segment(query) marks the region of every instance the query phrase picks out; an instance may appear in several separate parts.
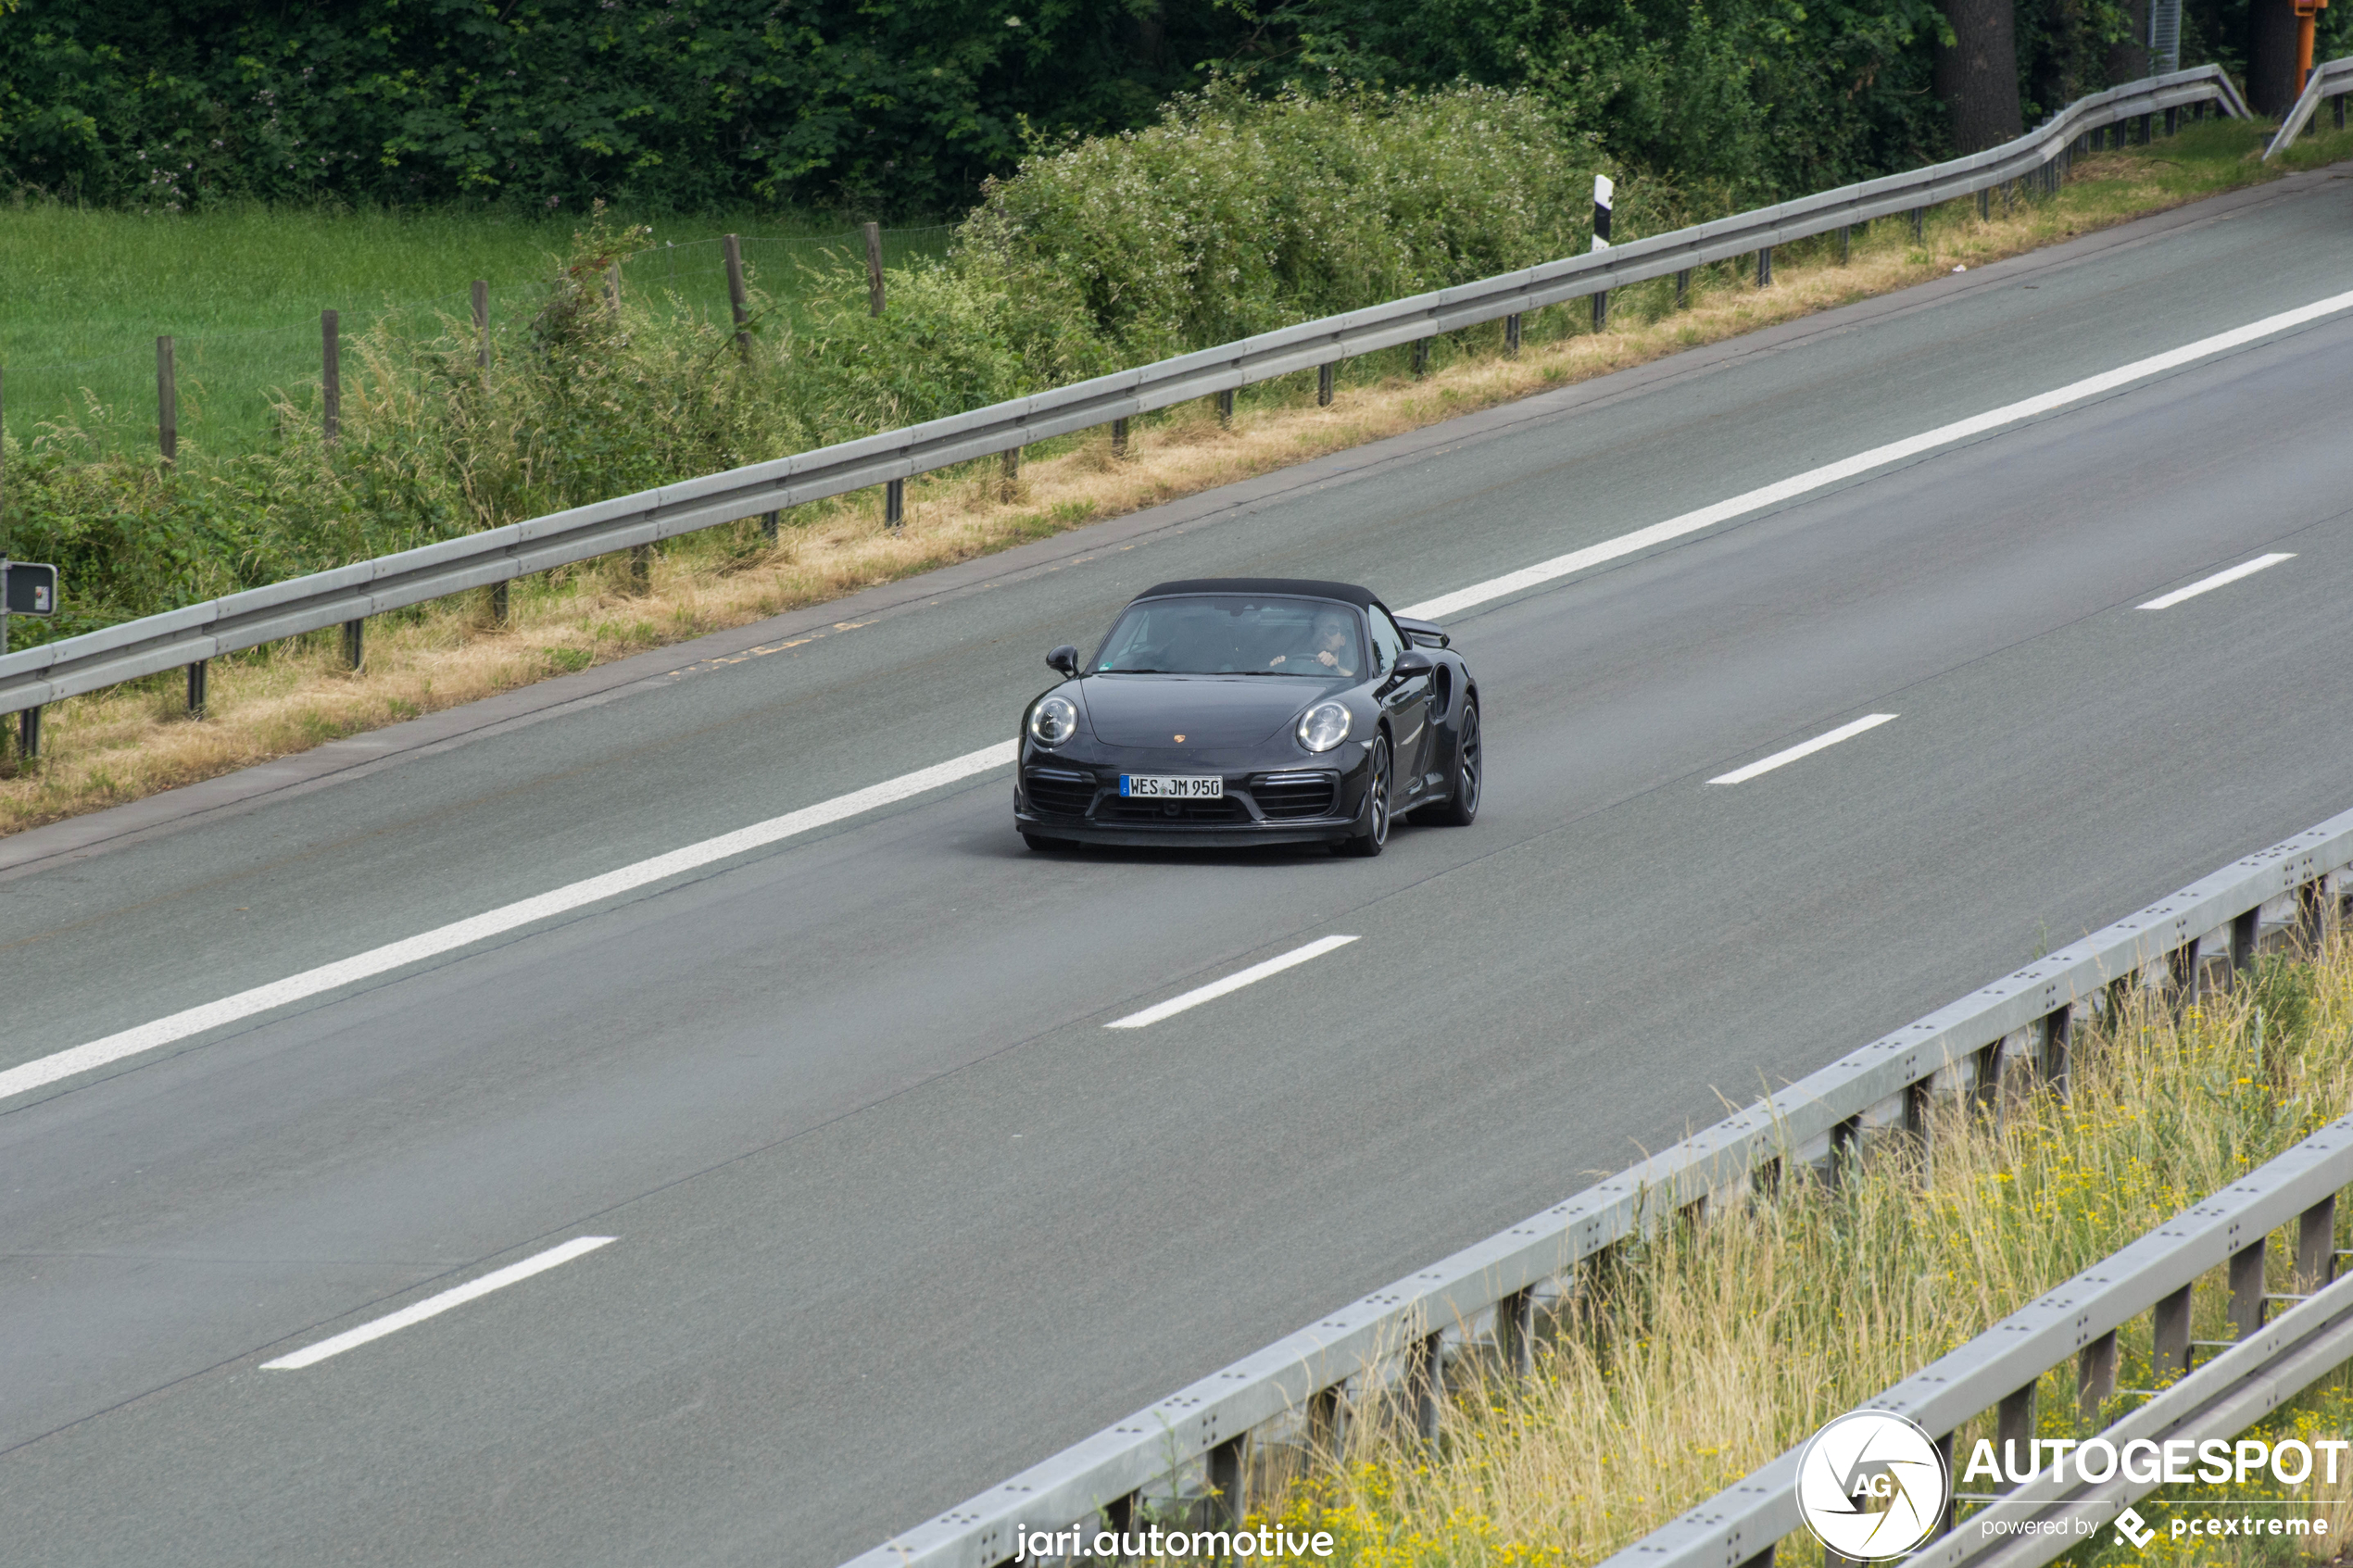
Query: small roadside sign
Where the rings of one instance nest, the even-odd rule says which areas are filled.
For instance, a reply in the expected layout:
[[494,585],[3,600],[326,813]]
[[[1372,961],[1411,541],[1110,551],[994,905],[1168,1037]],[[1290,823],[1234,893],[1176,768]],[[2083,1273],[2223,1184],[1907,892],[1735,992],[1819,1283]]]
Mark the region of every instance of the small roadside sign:
[[0,613],[50,616],[57,612],[59,596],[58,573],[56,565],[18,561],[0,561]]

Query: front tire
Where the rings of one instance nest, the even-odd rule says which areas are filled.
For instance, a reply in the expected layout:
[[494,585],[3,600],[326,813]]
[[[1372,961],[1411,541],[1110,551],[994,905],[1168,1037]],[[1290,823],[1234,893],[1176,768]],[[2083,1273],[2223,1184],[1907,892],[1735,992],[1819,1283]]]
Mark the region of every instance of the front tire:
[[1336,853],[1360,858],[1373,858],[1381,854],[1390,833],[1392,771],[1390,745],[1386,734],[1377,737],[1373,749],[1366,792],[1365,830],[1333,847]]
[[1475,702],[1466,702],[1461,724],[1453,797],[1430,812],[1432,822],[1446,825],[1469,826],[1475,820],[1483,788],[1484,766],[1478,708]]

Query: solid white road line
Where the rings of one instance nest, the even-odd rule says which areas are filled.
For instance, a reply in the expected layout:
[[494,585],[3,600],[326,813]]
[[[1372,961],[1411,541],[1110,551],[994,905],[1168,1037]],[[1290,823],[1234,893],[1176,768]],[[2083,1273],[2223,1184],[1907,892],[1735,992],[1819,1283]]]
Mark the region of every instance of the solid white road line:
[[613,1241],[611,1236],[582,1236],[300,1350],[263,1364],[261,1370],[298,1370],[437,1315],[481,1296],[556,1267]]
[[1126,1029],[1144,1027],[1232,992],[1360,939],[1354,935],[1324,936],[1301,947],[1106,1024],[1106,1028]]
[[1741,783],[1779,768],[1832,746],[1896,718],[1896,714],[1871,714],[1796,746],[1707,781],[1710,784],[1731,784]]
[[2143,609],[2163,609],[2250,575],[2284,561],[2295,558],[2294,553],[2272,553],[2217,573],[2137,607]]
[[1010,741],[509,905],[0,1072],[0,1099],[435,956],[880,808],[1015,761],[1016,745]]
[[1494,599],[1618,558],[1937,449],[2073,405],[2242,346],[2260,338],[2353,308],[2353,293],[2346,293],[2261,320],[1987,412],[1875,448],[1626,534],[1437,597],[1398,612],[1413,618],[1436,621]]

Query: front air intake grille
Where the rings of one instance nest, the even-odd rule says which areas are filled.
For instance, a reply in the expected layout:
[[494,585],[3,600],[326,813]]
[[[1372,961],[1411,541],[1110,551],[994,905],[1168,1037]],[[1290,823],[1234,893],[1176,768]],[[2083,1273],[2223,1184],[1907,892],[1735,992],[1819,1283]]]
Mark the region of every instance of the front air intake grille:
[[1174,823],[1247,822],[1250,819],[1246,809],[1239,798],[1167,801],[1107,797],[1098,813],[1098,821],[1140,823]]
[[1319,772],[1271,775],[1251,785],[1251,792],[1264,816],[1273,821],[1328,816],[1336,809],[1337,775]]
[[1025,774],[1025,789],[1031,804],[1039,813],[1071,817],[1084,817],[1092,804],[1096,791],[1096,783],[1090,774],[1063,768],[1031,767]]

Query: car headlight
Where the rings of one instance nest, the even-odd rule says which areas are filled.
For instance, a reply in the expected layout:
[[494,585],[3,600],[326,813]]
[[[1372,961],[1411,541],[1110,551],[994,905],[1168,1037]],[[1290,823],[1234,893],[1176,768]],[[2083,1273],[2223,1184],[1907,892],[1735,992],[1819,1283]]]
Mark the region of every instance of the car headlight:
[[1075,705],[1065,698],[1055,696],[1043,698],[1033,708],[1028,723],[1029,734],[1041,746],[1052,747],[1070,738],[1076,727],[1077,716]]
[[1300,742],[1308,751],[1319,753],[1328,751],[1344,740],[1349,734],[1352,721],[1349,710],[1339,702],[1325,702],[1313,707],[1298,721],[1297,734]]

